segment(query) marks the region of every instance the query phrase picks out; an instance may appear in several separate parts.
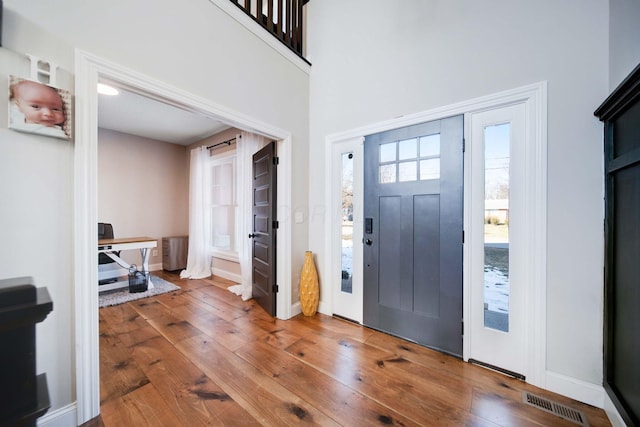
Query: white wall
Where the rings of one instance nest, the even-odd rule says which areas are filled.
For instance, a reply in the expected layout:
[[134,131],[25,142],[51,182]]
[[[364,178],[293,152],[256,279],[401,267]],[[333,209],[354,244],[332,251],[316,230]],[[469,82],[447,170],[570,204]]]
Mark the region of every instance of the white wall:
[[[46,372],[52,407],[59,408],[75,400],[72,384],[75,370],[74,359],[71,351],[73,347],[73,306],[71,290],[73,253],[72,248],[73,218],[73,143],[66,140],[17,132],[7,129],[8,75],[29,77],[29,63],[26,57],[11,50],[18,49],[38,55],[42,52],[56,50],[61,43],[55,36],[42,32],[23,22],[16,22],[13,15],[5,10],[3,26],[3,46],[0,50],[0,197],[2,207],[0,211],[0,226],[2,230],[0,249],[0,278],[33,276],[36,286],[47,288],[53,302],[53,310],[42,323],[37,324],[36,353],[36,373]],[[73,77],[63,70],[59,72],[57,87],[73,91]],[[22,37],[35,31],[39,38],[28,40]],[[55,61],[64,64],[66,58],[54,55]]]
[[321,0],[308,3],[307,52],[313,64],[310,95],[310,249],[317,253],[318,266],[324,265],[324,199],[325,137],[334,133],[542,81],[548,81],[548,173],[547,370],[593,384],[601,384],[602,379],[603,241],[602,126],[592,113],[608,93],[608,2],[604,0],[582,0],[519,2],[496,0],[489,3],[470,0],[404,2],[400,4],[383,0]]
[[[86,2],[75,0],[31,0],[27,2],[16,0],[5,0],[5,9],[13,10],[63,38],[73,47],[79,48],[220,104],[243,114],[292,133],[292,175],[297,178],[292,184],[291,206],[278,205],[281,211],[306,209],[307,195],[309,76],[267,45],[211,2],[205,0],[176,3],[170,0],[115,0],[107,2]],[[304,253],[307,249],[308,227],[306,223],[292,223],[292,239],[287,244],[292,245],[292,283],[297,289]],[[37,38],[37,34],[24,35]]]
[[[3,59],[12,51],[32,53],[59,64],[68,72],[74,69],[74,49],[78,48],[201,97],[258,121],[292,133],[292,172],[297,178],[292,184],[291,206],[278,206],[282,211],[307,206],[308,74],[271,48],[209,1],[176,2],[169,0],[118,0],[103,2],[33,0],[29,1],[5,0],[0,70],[0,85],[6,82],[6,73],[24,74],[24,65],[15,65]],[[1,276],[33,275],[39,284],[50,289],[54,302],[54,311],[38,331],[38,371],[48,373],[53,412],[75,402],[73,323],[73,195],[73,143],[21,135],[6,129],[6,94],[0,97],[0,149],[3,207],[0,217],[6,231],[0,251],[2,262]],[[280,242],[292,246],[292,279],[296,287],[307,241],[307,224],[293,224],[291,242]],[[68,76],[65,88],[73,89],[72,76]]]
[[613,91],[617,86],[634,68],[640,64],[640,25],[638,25],[640,18],[640,2],[633,0],[610,0],[610,37],[609,41],[610,55],[610,90]]
[[[98,129],[98,222],[108,222],[113,225],[115,237],[139,236],[148,236],[158,239],[157,256],[150,255],[149,265],[162,264],[162,237],[188,235],[189,188],[188,177],[188,163],[185,153],[187,149],[183,146],[149,139],[105,129]],[[123,251],[120,256],[126,261],[140,266],[141,259],[139,251]]]

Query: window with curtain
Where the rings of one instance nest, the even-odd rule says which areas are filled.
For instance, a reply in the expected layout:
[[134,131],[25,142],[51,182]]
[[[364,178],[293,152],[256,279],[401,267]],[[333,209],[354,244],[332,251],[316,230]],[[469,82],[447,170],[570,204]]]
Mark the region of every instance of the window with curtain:
[[232,258],[237,260],[238,252],[236,238],[237,216],[238,212],[236,189],[236,157],[235,152],[231,154],[227,153],[211,157],[210,162],[211,186],[211,204],[210,208],[211,222],[211,250],[213,255]]

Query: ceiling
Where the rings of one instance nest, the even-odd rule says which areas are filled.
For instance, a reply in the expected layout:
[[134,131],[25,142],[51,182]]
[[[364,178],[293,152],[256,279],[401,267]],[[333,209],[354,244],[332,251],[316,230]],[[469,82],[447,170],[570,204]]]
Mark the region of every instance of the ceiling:
[[230,126],[215,120],[142,95],[118,88],[119,94],[114,96],[100,94],[98,104],[98,123],[99,127],[170,143],[186,146],[230,128]]

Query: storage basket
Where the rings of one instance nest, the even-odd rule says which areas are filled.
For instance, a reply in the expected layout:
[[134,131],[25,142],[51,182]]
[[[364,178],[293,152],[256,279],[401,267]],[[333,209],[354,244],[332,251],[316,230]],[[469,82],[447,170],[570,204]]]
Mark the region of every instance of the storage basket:
[[129,292],[132,293],[143,292],[147,291],[150,272],[139,271],[135,265],[132,265],[130,269],[128,274],[129,288]]

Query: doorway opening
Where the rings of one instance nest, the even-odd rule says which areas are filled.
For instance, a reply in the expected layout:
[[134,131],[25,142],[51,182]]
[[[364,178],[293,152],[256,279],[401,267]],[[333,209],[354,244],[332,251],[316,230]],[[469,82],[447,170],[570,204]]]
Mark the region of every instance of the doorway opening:
[[[97,208],[97,107],[98,103],[97,84],[100,80],[111,80],[129,90],[144,94],[157,100],[218,120],[236,128],[267,136],[277,141],[277,150],[282,167],[279,173],[282,178],[278,182],[278,205],[291,207],[291,148],[292,140],[290,132],[264,123],[202,98],[85,52],[78,50],[76,54],[76,116],[77,122],[74,155],[74,195],[75,199],[74,242],[74,295],[76,314],[75,322],[77,415],[79,425],[97,416],[100,410],[99,379],[98,312],[98,291],[88,284],[98,284],[97,243],[96,225],[98,221]],[[277,317],[285,319],[291,317],[291,246],[287,244],[278,245],[277,264],[277,278],[280,288],[277,298]],[[278,232],[282,242],[289,242],[291,238],[291,222],[283,219]],[[284,208],[278,215],[285,215]]]
[[[511,214],[507,222],[511,225],[517,223],[524,226],[509,231],[509,238],[525,242],[525,256],[519,255],[523,262],[518,268],[518,275],[523,275],[522,290],[529,308],[522,314],[526,358],[524,372],[529,383],[544,387],[546,380],[546,146],[546,82],[542,82],[387,121],[328,136],[326,140],[325,155],[328,160],[327,181],[332,186],[326,194],[326,202],[332,213],[326,225],[325,242],[328,252],[322,274],[335,279],[333,289],[326,304],[338,316],[346,303],[359,308],[363,306],[361,298],[353,302],[353,295],[340,291],[342,271],[341,256],[343,251],[342,204],[340,156],[362,146],[365,136],[464,114],[464,187],[463,220],[464,235],[463,262],[462,359],[467,361],[472,357],[472,340],[479,334],[473,330],[474,326],[484,327],[484,300],[481,307],[479,318],[472,316],[472,288],[478,284],[477,271],[472,265],[472,251],[481,249],[483,263],[480,268],[480,283],[484,283],[484,224],[485,202],[484,176],[482,191],[471,192],[475,177],[473,162],[478,159],[482,162],[484,174],[485,153],[473,145],[479,138],[473,138],[471,124],[475,114],[519,105],[525,125],[520,149],[525,151],[509,164],[512,169],[526,172],[510,185],[518,187],[526,218],[516,221]],[[349,277],[355,285],[364,275],[356,259],[365,253],[366,231],[365,215],[354,215],[350,231],[354,237],[350,242],[349,252],[355,261]],[[363,179],[364,172],[356,172],[365,163],[355,154],[353,183]],[[354,213],[361,206],[354,184]],[[476,217],[471,209],[477,205],[481,207],[479,225]],[[508,273],[513,284],[515,269],[503,269],[502,274]],[[504,246],[504,235],[499,242],[489,242],[489,247],[497,245]],[[480,204],[474,202],[472,195],[481,194]],[[500,256],[503,264],[507,258]],[[479,237],[473,233],[480,230]],[[493,261],[493,268],[499,264]],[[498,327],[493,329],[503,333]],[[476,255],[473,259],[481,259]]]

